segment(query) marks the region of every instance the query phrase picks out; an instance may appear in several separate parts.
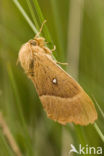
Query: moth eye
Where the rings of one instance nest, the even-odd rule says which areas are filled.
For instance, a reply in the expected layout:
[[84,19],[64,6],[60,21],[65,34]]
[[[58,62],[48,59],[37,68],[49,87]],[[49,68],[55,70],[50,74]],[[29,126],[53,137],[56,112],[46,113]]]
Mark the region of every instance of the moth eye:
[[55,78],[52,80],[53,84],[57,84],[57,79]]
[[36,41],[34,40],[30,40],[30,44],[34,46],[36,46]]

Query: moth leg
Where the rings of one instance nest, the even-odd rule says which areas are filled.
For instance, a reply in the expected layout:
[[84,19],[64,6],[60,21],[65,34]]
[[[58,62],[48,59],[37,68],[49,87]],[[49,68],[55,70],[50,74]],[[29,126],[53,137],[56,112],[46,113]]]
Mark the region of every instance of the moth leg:
[[64,63],[58,62],[56,61],[57,64],[66,65],[70,65],[68,63]]
[[56,46],[54,45],[53,49],[50,51],[52,52],[56,50]]
[[41,26],[39,31],[35,36],[35,38],[39,37],[43,29],[43,27],[46,22],[46,20],[44,20]]
[[47,47],[43,47],[43,48],[47,54],[52,54],[52,51]]

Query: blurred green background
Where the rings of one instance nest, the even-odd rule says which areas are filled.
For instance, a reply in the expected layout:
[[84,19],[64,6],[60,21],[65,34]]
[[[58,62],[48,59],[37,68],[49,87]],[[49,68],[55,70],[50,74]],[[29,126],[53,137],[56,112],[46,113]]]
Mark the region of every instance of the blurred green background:
[[[85,127],[68,124],[63,126],[48,119],[39,100],[38,96],[32,83],[27,77],[21,68],[20,65],[16,66],[19,50],[22,44],[26,42],[35,36],[35,34],[27,22],[14,3],[15,0],[7,0],[5,1],[1,0],[0,3],[0,112],[2,112],[4,118],[22,154],[26,156],[60,156],[77,155],[73,153],[69,155],[70,144],[74,144],[77,149],[79,144],[97,147],[99,146],[104,147],[103,138],[99,134],[100,132],[104,133],[104,124],[103,117],[97,106],[98,116],[97,124],[99,128],[97,131],[93,124]],[[102,0],[53,0],[21,0],[20,3],[38,30],[40,27],[44,19],[47,19],[47,22],[43,29],[42,37],[43,35],[49,43],[48,45],[51,49],[55,43],[57,48],[54,54],[55,58],[60,62],[68,62],[70,66],[61,66],[68,72],[78,81],[88,94],[90,96],[95,98],[102,111],[104,110],[103,105],[104,107],[104,1]],[[0,156],[9,156],[16,155],[10,145],[1,128],[0,131]],[[40,8],[42,12],[41,16]]]

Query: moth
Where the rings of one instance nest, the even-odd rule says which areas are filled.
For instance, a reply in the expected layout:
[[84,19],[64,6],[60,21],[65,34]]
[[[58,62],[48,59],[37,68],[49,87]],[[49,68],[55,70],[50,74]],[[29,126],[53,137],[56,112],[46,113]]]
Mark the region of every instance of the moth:
[[39,36],[42,30],[43,24],[42,24],[41,28],[37,35],[33,38],[35,39],[30,40],[22,46],[19,52],[19,56],[18,57],[21,64],[21,65],[28,76],[32,81],[35,87],[40,99],[43,106],[49,118],[54,120],[55,121],[64,125],[72,122],[76,124],[83,125],[88,125],[90,122],[92,125],[97,118],[97,113],[94,105],[92,101],[88,95],[87,94],[75,80],[61,68],[57,62],[53,59],[52,55],[52,51],[56,50],[55,49],[51,50],[46,46],[46,43],[45,38]]

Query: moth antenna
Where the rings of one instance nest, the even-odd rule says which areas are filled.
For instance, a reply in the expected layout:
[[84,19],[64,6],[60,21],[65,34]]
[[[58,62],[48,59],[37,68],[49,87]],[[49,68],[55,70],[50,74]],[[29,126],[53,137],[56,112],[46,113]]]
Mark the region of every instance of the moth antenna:
[[52,52],[56,50],[56,46],[54,45],[53,49],[51,50]]
[[35,38],[39,37],[43,29],[44,24],[48,21],[46,20],[44,20],[40,28],[40,31],[36,34]]
[[67,63],[56,62],[57,64],[66,65],[70,65]]

